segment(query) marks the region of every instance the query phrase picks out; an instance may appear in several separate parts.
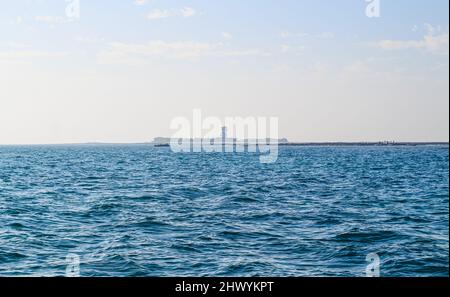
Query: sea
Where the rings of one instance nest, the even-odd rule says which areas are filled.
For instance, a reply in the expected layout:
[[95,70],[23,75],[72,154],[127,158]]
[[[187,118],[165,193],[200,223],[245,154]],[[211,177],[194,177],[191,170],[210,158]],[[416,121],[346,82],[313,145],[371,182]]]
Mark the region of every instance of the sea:
[[326,276],[362,277],[378,269],[380,277],[398,277],[411,276],[426,277],[449,276],[449,145],[385,146],[280,146],[278,161],[273,164],[261,164],[257,153],[174,153],[169,148],[146,145],[90,145],[22,146],[0,146],[0,276],[95,276],[104,277],[177,276]]

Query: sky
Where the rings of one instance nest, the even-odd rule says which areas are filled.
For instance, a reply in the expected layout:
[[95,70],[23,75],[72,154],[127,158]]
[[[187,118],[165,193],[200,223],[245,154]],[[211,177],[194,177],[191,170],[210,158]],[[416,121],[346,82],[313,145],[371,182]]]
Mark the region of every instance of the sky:
[[371,3],[361,0],[127,0],[116,1],[96,0],[0,0],[0,144],[41,144],[103,142],[147,142],[158,136],[171,136],[170,122],[176,117],[192,118],[193,109],[200,109],[205,117],[279,117],[279,135],[293,141],[449,141],[449,2],[445,0],[379,0],[379,15],[367,15],[366,9]]

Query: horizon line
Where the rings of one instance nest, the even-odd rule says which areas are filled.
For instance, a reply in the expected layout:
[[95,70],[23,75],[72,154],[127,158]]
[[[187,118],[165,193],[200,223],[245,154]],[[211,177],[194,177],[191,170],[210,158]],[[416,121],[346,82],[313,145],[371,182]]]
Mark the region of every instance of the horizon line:
[[[373,145],[377,144],[394,145],[408,145],[406,144],[415,145],[434,145],[432,144],[450,145],[450,140],[442,141],[389,141],[383,140],[385,141],[290,141],[283,143],[277,143],[282,146],[285,145],[330,145],[335,144],[346,145],[355,145],[360,144]],[[50,143],[0,143],[0,147],[3,146],[44,146],[85,145],[153,145],[158,144],[153,141],[141,142],[103,142],[89,141],[87,142],[72,142]]]

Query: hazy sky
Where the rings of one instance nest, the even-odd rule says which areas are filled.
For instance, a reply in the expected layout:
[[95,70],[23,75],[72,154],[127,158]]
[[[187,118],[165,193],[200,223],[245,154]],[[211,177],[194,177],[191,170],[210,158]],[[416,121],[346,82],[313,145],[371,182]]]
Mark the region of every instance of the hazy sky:
[[136,0],[107,1],[103,0],[80,0],[80,15],[66,13],[67,2],[63,0],[0,0],[0,144],[91,142],[149,142],[155,136],[171,136],[170,121],[177,116],[191,117],[193,108],[200,108],[205,116],[278,116],[280,125],[279,135],[297,141],[449,141],[449,29],[448,0],[381,0],[381,14],[379,18],[367,18],[365,11],[367,3],[363,0]]

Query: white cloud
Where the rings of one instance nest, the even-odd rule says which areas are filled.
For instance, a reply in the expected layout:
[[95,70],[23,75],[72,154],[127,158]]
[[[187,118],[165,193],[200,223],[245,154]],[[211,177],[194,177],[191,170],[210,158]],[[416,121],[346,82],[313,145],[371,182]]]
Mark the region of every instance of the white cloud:
[[184,8],[180,10],[181,15],[186,18],[194,16],[197,12],[192,8],[188,7],[184,7]]
[[323,39],[330,39],[334,38],[334,33],[330,32],[325,32],[318,34],[317,37]]
[[187,18],[195,16],[197,13],[195,9],[189,7],[185,7],[179,10],[170,10],[164,9],[166,10],[158,9],[153,10],[147,15],[147,19],[151,20],[155,20],[162,19],[170,17],[182,17]]
[[280,36],[285,39],[290,38],[297,38],[310,37],[320,39],[329,39],[334,38],[334,33],[330,32],[324,32],[316,34],[302,33],[295,33],[287,31],[285,31],[280,33]]
[[441,26],[439,26],[435,27],[428,23],[425,23],[424,26],[429,34],[434,35],[440,33],[442,29]]
[[152,11],[147,15],[147,19],[151,20],[155,20],[160,19],[167,18],[173,15],[169,10],[164,10],[156,9]]
[[29,47],[27,44],[15,42],[14,41],[10,41],[10,42],[3,43],[7,46],[5,47],[16,49],[21,49]]
[[64,17],[58,16],[36,16],[35,19],[36,21],[41,22],[47,23],[50,24],[54,24],[67,22],[67,21]]
[[229,40],[233,39],[233,35],[231,33],[227,32],[222,32],[222,37],[225,39]]
[[305,47],[304,46],[294,45],[290,45],[285,44],[281,45],[281,52],[284,53],[292,53],[298,55],[299,55],[304,51]]
[[441,27],[434,27],[429,24],[425,24],[427,32],[422,39],[416,40],[384,40],[374,43],[373,46],[386,50],[398,50],[417,49],[421,49],[433,54],[441,54],[448,55],[449,47],[449,33],[447,32],[441,33]]
[[43,59],[60,58],[66,57],[68,54],[64,52],[51,52],[47,51],[27,50],[9,50],[7,51],[0,51],[0,62],[17,63],[21,63],[27,61],[39,59]]
[[305,37],[309,35],[308,33],[294,33],[287,31],[283,31],[285,32],[281,32],[280,35],[283,38],[300,37]]
[[142,43],[131,44],[127,43],[111,43],[107,49],[99,53],[98,57],[98,63],[103,64],[117,64],[138,65],[144,63],[151,58],[182,59],[194,59],[202,57],[229,57],[252,56],[268,56],[269,54],[256,49],[234,50],[228,49],[221,43],[181,42],[167,42],[159,40]]
[[148,3],[148,1],[146,0],[135,0],[134,3],[134,4],[138,6],[142,6]]
[[89,43],[91,44],[100,42],[104,42],[105,40],[105,38],[96,37],[84,36],[79,35],[74,38],[75,41],[82,43]]

